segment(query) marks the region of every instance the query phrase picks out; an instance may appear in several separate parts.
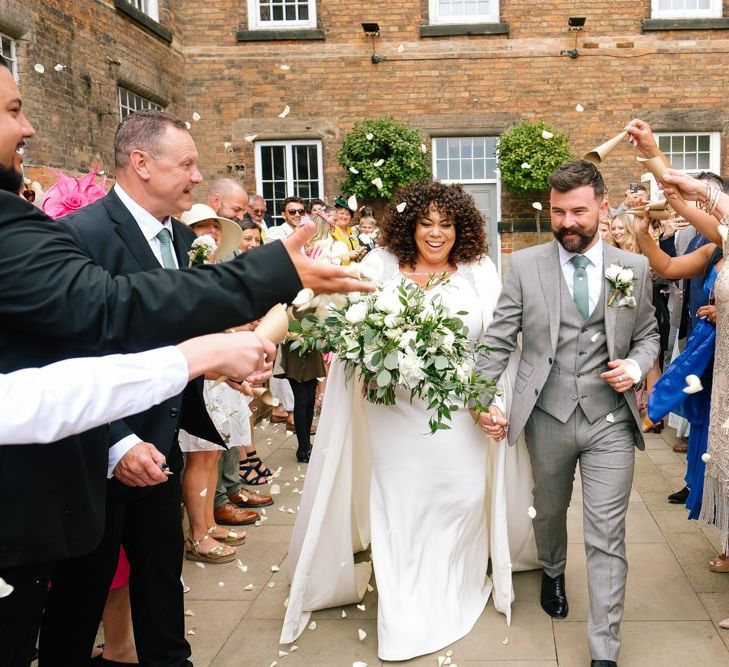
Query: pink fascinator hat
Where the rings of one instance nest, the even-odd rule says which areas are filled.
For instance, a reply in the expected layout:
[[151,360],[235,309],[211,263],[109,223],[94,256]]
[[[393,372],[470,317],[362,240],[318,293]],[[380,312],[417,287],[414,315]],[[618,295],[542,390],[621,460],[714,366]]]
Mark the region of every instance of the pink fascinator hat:
[[70,214],[83,207],[105,196],[105,189],[106,177],[100,185],[95,182],[98,170],[95,166],[91,172],[80,178],[70,177],[59,171],[53,170],[57,177],[57,182],[48,189],[42,202],[41,209],[54,220]]

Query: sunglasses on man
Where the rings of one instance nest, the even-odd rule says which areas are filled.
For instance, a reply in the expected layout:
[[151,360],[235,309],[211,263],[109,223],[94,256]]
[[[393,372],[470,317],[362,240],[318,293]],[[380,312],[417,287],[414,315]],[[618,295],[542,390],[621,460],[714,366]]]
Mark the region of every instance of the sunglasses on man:
[[302,209],[290,209],[286,211],[287,214],[292,215],[300,215],[300,216],[305,214],[305,209],[301,208]]

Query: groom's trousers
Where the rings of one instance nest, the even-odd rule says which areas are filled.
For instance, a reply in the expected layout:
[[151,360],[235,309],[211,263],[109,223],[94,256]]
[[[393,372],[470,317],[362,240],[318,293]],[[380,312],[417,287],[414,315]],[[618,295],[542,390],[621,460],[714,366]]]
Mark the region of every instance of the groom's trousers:
[[634,463],[635,422],[627,404],[590,424],[579,405],[564,424],[536,406],[526,425],[525,433],[534,479],[534,507],[537,512],[533,522],[539,559],[547,575],[554,577],[564,573],[567,555],[567,511],[572,494],[576,465],[579,460],[582,491],[584,534],[590,607],[588,622],[588,641],[592,659],[617,661],[620,645],[620,623],[623,613],[627,564],[625,552],[625,520],[633,477]]

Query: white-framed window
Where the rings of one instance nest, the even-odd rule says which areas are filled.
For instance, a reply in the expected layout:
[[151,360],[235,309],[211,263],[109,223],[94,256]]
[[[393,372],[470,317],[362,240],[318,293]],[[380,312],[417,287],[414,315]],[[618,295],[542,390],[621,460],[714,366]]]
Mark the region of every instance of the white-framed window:
[[144,109],[164,110],[162,106],[127,89],[121,86],[118,86],[120,120],[134,112]]
[[148,16],[155,21],[159,21],[159,13],[158,0],[124,0],[130,5],[142,13]]
[[703,171],[711,171],[718,174],[720,170],[720,132],[686,132],[684,133],[656,133],[655,137],[661,150],[668,158],[673,168],[693,174]]
[[652,18],[657,19],[682,18],[717,18],[722,16],[722,0],[652,0]]
[[266,201],[268,211],[273,215],[277,222],[281,220],[282,201],[290,196],[297,196],[303,199],[322,198],[323,194],[322,145],[319,140],[289,140],[287,141],[260,141],[255,144],[256,191],[262,194]]
[[499,21],[499,0],[429,0],[429,24],[490,23]]
[[433,139],[432,146],[433,173],[437,179],[446,182],[456,182],[465,183],[474,182],[481,183],[497,181],[496,137],[479,136],[481,137],[438,137]]
[[316,9],[316,0],[248,0],[248,26],[250,30],[292,28],[316,28],[317,24]]
[[17,81],[18,77],[17,56],[16,41],[3,33],[0,33],[0,54],[8,60],[14,77]]

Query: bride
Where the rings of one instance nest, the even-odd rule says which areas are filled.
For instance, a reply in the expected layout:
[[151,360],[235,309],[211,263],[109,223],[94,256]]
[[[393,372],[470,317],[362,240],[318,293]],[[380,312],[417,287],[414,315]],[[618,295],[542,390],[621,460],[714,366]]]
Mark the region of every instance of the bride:
[[[428,434],[427,404],[398,389],[396,406],[382,406],[364,401],[358,381],[345,382],[343,366],[336,360],[331,367],[316,439],[288,555],[291,588],[280,641],[290,644],[306,629],[312,611],[361,601],[374,569],[378,595],[378,656],[384,660],[403,660],[435,651],[468,634],[493,594],[495,607],[509,620],[513,594],[511,571],[538,568],[529,508],[532,503],[530,467],[523,441],[514,447],[488,440],[467,410],[454,411],[450,429]],[[472,340],[484,336],[500,291],[500,280],[493,264],[487,257],[483,221],[470,196],[459,186],[420,181],[402,190],[382,225],[382,248],[372,251],[365,262],[382,262],[384,289],[405,280],[417,283],[431,299],[438,297],[453,313],[460,312]],[[355,553],[365,551],[371,543],[372,562],[354,558]],[[508,406],[510,386],[500,387]],[[486,572],[491,559],[491,576]]]

